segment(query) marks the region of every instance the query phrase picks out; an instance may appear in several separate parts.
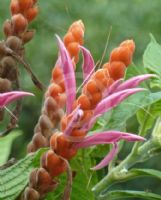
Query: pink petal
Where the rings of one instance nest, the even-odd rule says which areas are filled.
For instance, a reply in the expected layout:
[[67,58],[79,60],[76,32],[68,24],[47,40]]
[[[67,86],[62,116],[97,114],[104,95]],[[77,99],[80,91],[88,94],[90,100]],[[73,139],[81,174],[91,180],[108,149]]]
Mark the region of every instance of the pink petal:
[[137,88],[133,89],[129,89],[118,92],[115,93],[107,97],[100,102],[97,106],[94,111],[94,114],[92,118],[88,123],[84,124],[83,129],[88,130],[90,130],[93,126],[97,119],[99,117],[106,112],[117,106],[119,104],[129,96],[138,92],[144,91],[145,89],[140,88]]
[[74,68],[72,62],[72,61],[64,45],[64,44],[59,37],[60,36],[56,36],[58,42],[60,53],[61,62],[61,66],[63,71],[65,87],[66,91],[67,99],[67,114],[70,114],[72,110],[72,106],[76,97],[76,84]]
[[83,112],[80,108],[80,106],[78,106],[73,112],[73,116],[69,123],[68,124],[68,125],[65,130],[64,133],[66,135],[70,135],[73,128],[76,122],[78,122],[80,118],[83,114]]
[[124,90],[126,89],[130,89],[138,86],[139,84],[147,79],[151,78],[152,77],[156,77],[156,75],[152,74],[143,74],[145,75],[140,75],[132,78],[126,81],[116,88],[115,92],[118,91]]
[[103,132],[95,133],[92,135],[88,136],[82,141],[75,144],[74,143],[74,147],[78,149],[80,148],[84,148],[96,145],[102,144],[106,144],[115,143],[123,139],[124,140],[131,142],[134,141],[142,141],[146,140],[142,137],[134,134],[128,133],[117,131],[105,131]]
[[0,93],[0,108],[1,108],[12,102],[21,98],[25,96],[34,96],[32,93],[20,91],[11,91],[13,92]]
[[106,97],[111,94],[115,92],[116,90],[121,84],[123,80],[124,79],[120,79],[118,80],[117,80],[108,88],[104,91],[103,96],[104,97]]
[[83,63],[82,67],[83,73],[83,77],[86,82],[89,80],[90,76],[94,70],[94,68],[95,64],[92,56],[89,50],[82,46],[80,46],[81,51],[82,49],[83,59]]
[[118,145],[119,144],[115,143],[114,142],[112,150],[108,153],[106,157],[104,157],[104,158],[100,163],[95,166],[96,167],[90,168],[93,170],[97,170],[101,169],[109,164],[109,162],[113,160],[115,156],[118,152],[118,148],[119,150]]
[[121,91],[120,91],[109,96],[102,100],[97,106],[94,111],[94,115],[96,116],[104,113],[115,107],[128,97],[133,94],[137,93],[138,92],[144,91],[145,89],[140,88],[136,88],[134,89],[129,89]]

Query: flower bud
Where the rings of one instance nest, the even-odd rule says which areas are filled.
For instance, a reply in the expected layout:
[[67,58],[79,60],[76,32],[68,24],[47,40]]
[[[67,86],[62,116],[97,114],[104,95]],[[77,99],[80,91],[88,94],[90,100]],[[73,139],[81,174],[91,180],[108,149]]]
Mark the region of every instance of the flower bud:
[[12,17],[13,31],[15,34],[20,35],[21,34],[26,30],[28,23],[24,16],[22,14],[18,14],[16,15],[15,15]]
[[[0,78],[0,93],[1,93],[5,92],[10,91],[11,87],[11,81],[7,79]],[[1,76],[1,72],[0,74]]]
[[34,8],[30,8],[26,13],[25,16],[28,21],[29,22],[33,21],[36,17],[38,13],[39,12],[38,7],[32,7]]
[[6,56],[2,59],[1,63],[2,69],[1,67],[2,72],[1,70],[1,76],[2,78],[6,78],[12,81],[13,80],[15,80],[16,76],[16,71],[17,71],[16,67],[16,63],[14,59],[10,56]]
[[22,11],[26,11],[27,10],[33,6],[33,0],[19,0],[19,4],[20,8]]
[[14,51],[19,50],[22,48],[22,42],[18,37],[14,36],[9,36],[11,37],[8,37],[6,41],[6,45],[13,50],[16,50]]
[[18,14],[20,11],[19,4],[18,0],[12,0],[10,6],[10,10],[12,15]]
[[6,55],[6,49],[4,41],[0,41],[0,59]]
[[10,20],[6,20],[3,25],[3,30],[6,37],[7,37],[12,35],[12,25]]
[[34,38],[35,32],[34,30],[30,31],[27,31],[23,34],[22,39],[23,43],[25,44],[32,40],[33,36]]
[[42,147],[47,147],[48,146],[48,142],[46,138],[40,133],[36,133],[36,135],[35,133],[32,140],[34,145],[35,145],[36,149],[38,149]]
[[24,195],[24,200],[39,200],[40,196],[39,193],[35,190],[31,188],[27,187],[25,190]]

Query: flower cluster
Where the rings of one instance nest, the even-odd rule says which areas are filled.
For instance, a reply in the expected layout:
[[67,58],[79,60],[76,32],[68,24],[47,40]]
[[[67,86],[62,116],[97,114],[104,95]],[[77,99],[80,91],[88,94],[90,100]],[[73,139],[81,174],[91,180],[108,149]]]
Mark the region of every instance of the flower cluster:
[[[47,90],[41,116],[37,125],[36,125],[34,137],[28,148],[28,152],[32,152],[43,146],[50,146],[50,150],[43,154],[41,161],[41,168],[33,170],[30,176],[29,184],[24,193],[24,200],[31,199],[37,200],[44,197],[46,193],[52,190],[57,186],[57,182],[54,178],[67,171],[68,167],[67,162],[74,157],[79,149],[102,144],[112,144],[113,148],[98,165],[92,168],[94,171],[100,169],[108,165],[108,164],[114,157],[118,151],[118,142],[121,140],[130,141],[144,141],[144,138],[131,133],[121,132],[113,130],[112,131],[96,132],[89,136],[88,133],[96,121],[101,115],[120,104],[123,100],[131,95],[144,90],[141,88],[136,88],[141,82],[151,77],[151,74],[147,74],[134,77],[126,81],[123,81],[126,69],[132,61],[132,57],[135,49],[135,45],[133,40],[127,40],[121,43],[119,47],[115,49],[111,52],[109,62],[104,64],[102,68],[95,71],[95,63],[90,51],[83,46],[84,26],[81,21],[77,21],[70,27],[68,32],[64,38],[64,42],[57,36],[56,36],[59,48],[59,54],[54,70],[53,68],[51,83]],[[76,94],[76,88],[75,67],[78,61],[79,53],[81,51],[84,59],[82,67],[83,75],[83,85],[81,94],[77,99]],[[61,112],[66,102],[65,113]]]

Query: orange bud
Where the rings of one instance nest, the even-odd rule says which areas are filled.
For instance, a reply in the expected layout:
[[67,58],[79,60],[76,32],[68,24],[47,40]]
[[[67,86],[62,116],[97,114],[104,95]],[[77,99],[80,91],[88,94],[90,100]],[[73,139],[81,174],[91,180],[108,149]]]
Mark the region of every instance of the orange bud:
[[122,47],[115,48],[111,53],[110,58],[110,62],[116,61],[120,61],[122,62],[127,66],[131,63],[132,59],[132,52],[128,49],[130,48],[126,47],[122,46]]
[[25,15],[27,20],[29,21],[27,22],[29,22],[33,21],[36,17],[39,11],[38,7],[35,7],[31,8],[27,10]]
[[35,190],[31,188],[27,187],[25,190],[24,195],[24,200],[39,200],[40,198],[40,197],[39,193]]
[[76,27],[76,28],[72,30],[72,33],[77,43],[78,42],[81,46],[83,43],[83,38],[84,34],[83,30],[79,27]]
[[79,44],[76,42],[72,42],[74,43],[70,43],[67,47],[67,49],[71,57],[77,56],[79,52]]
[[90,100],[93,106],[94,104],[94,106],[101,101],[102,97],[102,96],[101,92],[99,92],[91,94],[91,100]]
[[12,18],[13,29],[14,33],[18,34],[18,35],[23,33],[26,29],[28,24],[27,21],[22,14],[16,14],[18,15],[14,15]]
[[62,93],[63,91],[61,87],[57,84],[55,83],[51,83],[48,89],[49,91],[49,95],[53,97],[54,98],[60,94],[58,93]]
[[73,131],[72,129],[71,136],[78,137],[84,137],[86,135],[86,131],[83,131],[78,129],[74,129]]
[[69,32],[65,35],[64,39],[64,43],[66,47],[70,44],[70,43],[75,42],[75,38],[73,36],[71,32]]
[[124,77],[126,69],[126,67],[124,63],[123,62],[119,62],[115,61],[117,62],[113,62],[109,65],[108,69],[110,76],[111,77],[115,80],[117,80]]
[[12,0],[10,6],[10,10],[12,15],[18,14],[20,11],[19,4],[18,0]]
[[133,40],[125,40],[127,41],[123,41],[120,45],[122,47],[128,47],[131,52],[134,53],[135,49],[135,44]]
[[65,161],[64,161],[51,150],[50,150],[42,156],[41,161],[41,166],[47,170],[52,177],[58,176],[62,173],[66,171],[66,166],[67,168]]
[[20,9],[23,11],[25,11],[33,6],[33,0],[19,0]]
[[31,31],[26,31],[22,36],[22,40],[24,44],[29,43],[27,42],[31,41],[35,34],[35,31],[33,30]]
[[83,94],[78,98],[77,102],[78,100],[78,106],[80,103],[80,108],[84,110],[89,110],[91,108],[91,104],[89,99],[88,98],[85,94]]
[[90,94],[100,91],[99,90],[97,86],[95,81],[93,80],[89,80],[85,86],[84,86],[83,91],[86,95],[89,91]]

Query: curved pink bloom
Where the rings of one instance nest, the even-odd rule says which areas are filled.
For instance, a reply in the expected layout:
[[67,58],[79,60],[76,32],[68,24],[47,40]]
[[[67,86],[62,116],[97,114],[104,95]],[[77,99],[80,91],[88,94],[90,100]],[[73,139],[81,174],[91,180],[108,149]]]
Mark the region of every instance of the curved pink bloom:
[[102,144],[106,144],[115,143],[123,139],[129,142],[139,141],[143,141],[146,139],[142,137],[131,133],[127,133],[118,131],[103,131],[105,132],[95,133],[92,135],[86,137],[85,139],[78,143],[77,143],[73,145],[77,148],[84,148],[95,145]]
[[91,129],[94,124],[99,116],[101,116],[101,115],[115,107],[123,101],[128,97],[131,95],[132,95],[138,92],[144,91],[146,89],[140,88],[136,88],[132,89],[129,89],[117,92],[108,96],[101,101],[96,107],[94,111],[94,115],[92,119],[86,124],[85,124],[83,128],[88,129],[88,130]]
[[115,92],[121,91],[126,89],[130,89],[136,87],[142,82],[150,78],[155,77],[157,76],[153,74],[145,74],[143,75],[136,76],[132,78],[131,78],[128,80],[119,85],[115,90]]
[[112,150],[106,155],[108,156],[105,156],[103,160],[98,164],[95,166],[90,169],[92,170],[97,170],[101,169],[109,164],[114,158],[118,152],[119,148],[117,143],[114,143],[113,146]]
[[62,69],[64,77],[65,89],[66,89],[67,101],[66,105],[67,113],[68,114],[70,114],[72,110],[72,106],[76,97],[76,84],[74,68],[72,62],[72,61],[66,49],[64,44],[60,38],[60,37],[56,35],[60,52],[60,60]]
[[113,108],[119,104],[124,100],[131,95],[136,93],[139,92],[146,90],[142,88],[135,88],[133,89],[129,89],[117,92],[107,97],[100,102],[96,107],[94,111],[94,115],[96,116],[100,114],[102,114],[108,111]]
[[110,95],[116,91],[116,90],[121,84],[123,80],[124,79],[121,79],[117,80],[108,88],[103,92],[103,96],[104,98],[108,96],[109,95]]
[[118,142],[123,139],[124,140],[130,142],[139,141],[143,141],[145,140],[143,137],[129,133],[122,132],[118,131],[103,131],[105,132],[95,133],[92,135],[88,136],[83,140],[74,144],[74,147],[78,149],[82,148],[86,148],[92,146],[102,144],[113,144],[114,146],[113,148],[103,160],[97,165],[93,168],[91,169],[96,170],[97,170],[102,168],[108,165],[109,163],[114,157],[117,153],[118,151],[118,147],[117,142]]
[[83,63],[82,67],[83,73],[83,78],[85,81],[86,82],[89,80],[90,76],[94,70],[95,64],[92,56],[89,50],[82,46],[80,46],[81,51],[82,49],[83,59]]
[[34,96],[32,93],[20,91],[12,91],[10,92],[0,93],[0,108],[2,108],[9,104],[10,103],[19,99],[25,96]]

